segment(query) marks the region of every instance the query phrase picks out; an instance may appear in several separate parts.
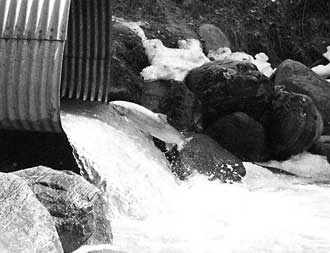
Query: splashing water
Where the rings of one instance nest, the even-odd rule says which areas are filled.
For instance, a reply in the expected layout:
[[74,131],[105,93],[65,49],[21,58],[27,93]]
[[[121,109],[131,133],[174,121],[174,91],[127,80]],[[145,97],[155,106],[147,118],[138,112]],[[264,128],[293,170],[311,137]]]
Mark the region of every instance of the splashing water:
[[[187,181],[178,181],[171,173],[165,158],[154,146],[151,141],[133,127],[129,120],[122,118],[111,111],[108,106],[103,105],[95,115],[95,108],[63,108],[62,123],[70,141],[80,156],[85,158],[101,175],[107,182],[107,192],[110,205],[115,246],[126,252],[141,253],[162,253],[251,252],[330,252],[330,184],[315,184],[305,179],[274,174],[258,166],[246,162],[247,175],[242,183],[234,184],[222,184],[217,181],[210,182],[203,175],[194,175]],[[323,171],[325,169],[324,158],[320,158]],[[314,164],[315,170],[319,164]]]

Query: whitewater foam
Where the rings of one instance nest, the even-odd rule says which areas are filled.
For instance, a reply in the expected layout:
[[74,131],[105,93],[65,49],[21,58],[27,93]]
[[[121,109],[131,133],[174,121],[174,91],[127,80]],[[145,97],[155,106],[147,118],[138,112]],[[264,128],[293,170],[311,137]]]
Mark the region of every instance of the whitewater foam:
[[173,176],[164,157],[144,135],[129,127],[130,122],[115,120],[105,123],[92,117],[77,115],[71,111],[62,114],[62,123],[71,143],[81,155],[92,161],[93,165],[107,181],[109,200],[112,210],[112,224],[115,246],[123,251],[136,253],[177,252],[195,253],[209,252],[330,252],[330,184],[315,184],[302,178],[279,175],[275,175],[261,167],[245,162],[247,174],[242,183],[234,184],[222,184],[217,181],[209,181],[203,175],[194,175],[186,181],[178,181]]

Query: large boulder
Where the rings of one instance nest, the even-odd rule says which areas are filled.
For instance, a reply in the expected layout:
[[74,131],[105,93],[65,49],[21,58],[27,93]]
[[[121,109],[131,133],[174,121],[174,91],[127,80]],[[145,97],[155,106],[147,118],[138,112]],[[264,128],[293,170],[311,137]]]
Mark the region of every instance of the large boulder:
[[226,35],[219,28],[212,24],[204,24],[199,27],[199,34],[202,39],[205,43],[205,47],[207,52],[209,52],[209,50],[217,50],[217,49],[225,47],[230,48],[230,42]]
[[26,180],[26,181],[38,199],[48,210],[53,217],[55,221],[56,228],[61,240],[63,246],[64,252],[71,252],[84,244],[103,244],[112,242],[112,236],[110,222],[107,216],[107,205],[101,191],[93,185],[88,182],[82,177],[69,171],[56,171],[46,167],[40,166],[15,172],[16,175]]
[[183,82],[179,82],[172,80],[162,80],[158,81],[150,82],[144,84],[142,91],[141,105],[155,112],[160,113],[167,115],[169,123],[179,130],[191,129],[193,125],[194,97],[193,93],[189,90]]
[[240,181],[242,177],[247,173],[242,163],[242,161],[223,148],[207,135],[199,134],[194,134],[193,137],[177,155],[172,163],[172,170],[180,179],[184,179],[196,172],[203,174],[209,177],[210,180],[218,179],[222,182],[231,182]]
[[126,26],[122,24],[116,23],[112,26],[113,36],[111,66],[111,82],[109,85],[109,93],[108,95],[110,100],[126,100],[139,103],[141,94],[141,88],[143,85],[143,81],[139,74],[143,68],[147,67],[149,63],[144,51],[144,48],[142,44],[141,38]]
[[271,150],[276,159],[285,159],[292,155],[298,154],[305,150],[309,149],[320,136],[323,130],[323,123],[321,115],[311,99],[306,95],[294,93],[278,90],[274,96],[272,113],[270,115],[268,131]]
[[0,183],[1,187],[0,194],[0,252],[27,252],[31,253],[48,252],[59,253],[63,251],[55,226],[53,219],[47,210],[38,200],[31,190],[26,182],[18,176],[10,174],[0,173]]
[[312,70],[301,63],[296,61],[290,60],[286,60],[278,66],[275,76],[274,74],[275,85],[283,86],[290,91],[307,95],[311,98],[319,110],[322,116],[324,123],[324,134],[330,134],[330,86],[328,82],[324,79],[315,74]]
[[247,161],[262,161],[267,159],[267,142],[266,133],[264,128],[261,124],[250,117],[246,113],[238,112],[219,119],[216,122],[206,129],[206,133],[214,139],[223,147],[241,159]]
[[194,69],[190,71],[185,80],[187,87],[192,90],[197,97],[202,101],[203,122],[205,128],[210,125],[218,119],[226,115],[236,112],[244,112],[257,121],[262,119],[266,112],[268,112],[271,105],[271,99],[273,92],[273,86],[269,79],[257,70],[256,66],[251,63],[240,61],[224,60],[226,61],[215,61]]

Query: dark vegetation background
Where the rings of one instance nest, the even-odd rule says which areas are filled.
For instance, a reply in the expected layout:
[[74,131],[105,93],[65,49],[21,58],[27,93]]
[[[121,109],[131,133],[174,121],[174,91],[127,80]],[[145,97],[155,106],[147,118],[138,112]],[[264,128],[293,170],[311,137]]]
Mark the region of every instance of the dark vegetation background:
[[330,0],[325,0],[199,0],[113,0],[113,14],[119,17],[129,18],[133,20],[144,20],[150,23],[144,27],[149,38],[161,38],[165,45],[172,47],[176,46],[177,39],[182,38],[197,37],[198,26],[204,23],[211,23],[222,29],[229,38],[232,44],[232,49],[236,51],[244,51],[253,55],[260,52],[266,52],[274,65],[278,65],[283,60],[289,58],[299,61],[310,66],[318,63],[330,42]]

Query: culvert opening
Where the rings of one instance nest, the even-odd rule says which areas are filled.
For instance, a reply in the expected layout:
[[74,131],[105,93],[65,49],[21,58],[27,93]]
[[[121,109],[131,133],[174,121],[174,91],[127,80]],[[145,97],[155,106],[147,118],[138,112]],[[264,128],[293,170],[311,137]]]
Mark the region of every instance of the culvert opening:
[[68,28],[63,60],[61,86],[61,98],[68,99],[77,99],[81,100],[107,102],[108,100],[108,91],[110,84],[111,37],[111,0],[72,0],[69,15]]
[[111,0],[28,0],[24,1],[10,0],[0,0],[0,129],[45,132],[61,132],[60,113],[60,99],[74,99],[107,102],[110,83],[111,35]]

